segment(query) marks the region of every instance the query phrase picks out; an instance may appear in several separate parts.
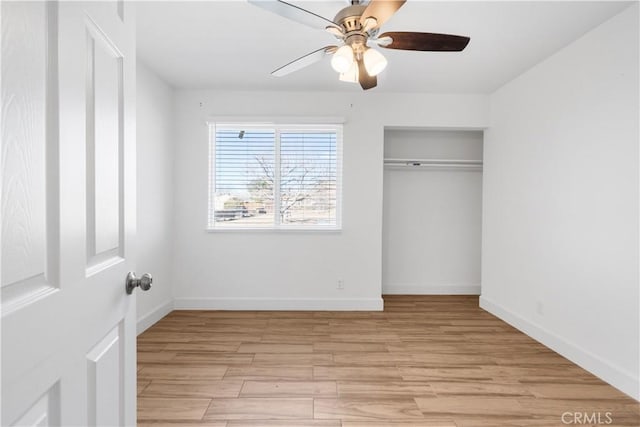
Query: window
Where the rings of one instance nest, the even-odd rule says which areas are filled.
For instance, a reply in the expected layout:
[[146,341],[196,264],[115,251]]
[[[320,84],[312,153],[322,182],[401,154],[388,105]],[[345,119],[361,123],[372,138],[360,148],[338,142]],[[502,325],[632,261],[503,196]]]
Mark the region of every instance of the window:
[[316,230],[340,228],[341,182],[341,157],[342,127],[338,125],[268,125],[236,124],[232,125],[210,124],[209,208],[208,229],[309,229]]

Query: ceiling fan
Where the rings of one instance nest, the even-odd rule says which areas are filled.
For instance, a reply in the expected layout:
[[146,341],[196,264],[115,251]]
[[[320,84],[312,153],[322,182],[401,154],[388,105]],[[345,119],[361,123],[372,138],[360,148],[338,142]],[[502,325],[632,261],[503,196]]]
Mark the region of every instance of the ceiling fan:
[[252,4],[289,19],[329,32],[342,42],[341,46],[330,45],[316,50],[294,60],[272,72],[274,76],[280,77],[301,69],[321,60],[326,56],[332,55],[331,65],[340,75],[340,80],[357,83],[365,90],[376,87],[378,74],[386,67],[387,61],[379,51],[370,47],[370,43],[388,49],[423,51],[462,51],[470,41],[470,37],[444,34],[413,32],[387,32],[379,34],[380,28],[407,0],[350,0],[351,5],[340,10],[332,21],[300,7],[281,0],[247,0]]

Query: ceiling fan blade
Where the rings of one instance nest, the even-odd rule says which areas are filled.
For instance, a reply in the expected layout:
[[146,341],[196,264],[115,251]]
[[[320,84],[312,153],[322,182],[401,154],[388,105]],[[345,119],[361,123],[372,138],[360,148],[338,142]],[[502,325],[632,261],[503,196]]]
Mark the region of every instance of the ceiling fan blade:
[[359,58],[358,62],[359,82],[363,90],[367,90],[373,88],[377,86],[377,76],[369,76],[366,70],[363,60]]
[[362,14],[360,22],[364,26],[367,18],[372,17],[376,18],[377,22],[373,28],[380,27],[385,22],[399,9],[403,6],[406,0],[371,0],[371,1]]
[[470,37],[453,35],[430,33],[408,32],[387,32],[378,36],[379,40],[389,36],[392,40],[390,44],[380,44],[381,47],[392,49],[423,51],[462,51],[470,41]]
[[273,76],[280,77],[299,70],[320,61],[327,55],[334,53],[338,46],[326,46],[296,59],[281,67],[275,70],[271,73]]
[[337,24],[330,20],[298,6],[279,0],[248,0],[249,3],[271,12],[289,19],[309,26],[313,28],[324,30],[328,26],[340,28]]

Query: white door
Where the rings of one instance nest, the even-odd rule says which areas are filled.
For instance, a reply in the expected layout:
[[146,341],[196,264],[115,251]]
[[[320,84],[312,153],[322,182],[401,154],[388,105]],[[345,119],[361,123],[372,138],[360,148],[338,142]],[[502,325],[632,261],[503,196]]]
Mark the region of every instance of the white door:
[[135,425],[136,396],[135,337],[135,295],[126,295],[124,283],[127,272],[134,269],[135,189],[135,17],[127,2],[1,2],[2,66],[1,234],[2,348],[2,426],[23,425],[102,426]]

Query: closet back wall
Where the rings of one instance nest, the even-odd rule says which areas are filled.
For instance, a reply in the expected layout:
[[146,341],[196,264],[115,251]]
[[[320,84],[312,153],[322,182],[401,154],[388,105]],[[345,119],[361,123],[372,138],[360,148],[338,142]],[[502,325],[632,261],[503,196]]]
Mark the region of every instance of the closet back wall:
[[[482,168],[455,167],[433,167],[423,164],[419,166],[385,166],[384,178],[383,243],[383,294],[480,294],[482,182]],[[384,153],[385,159],[418,159],[482,160],[483,131],[411,129],[385,131]]]

